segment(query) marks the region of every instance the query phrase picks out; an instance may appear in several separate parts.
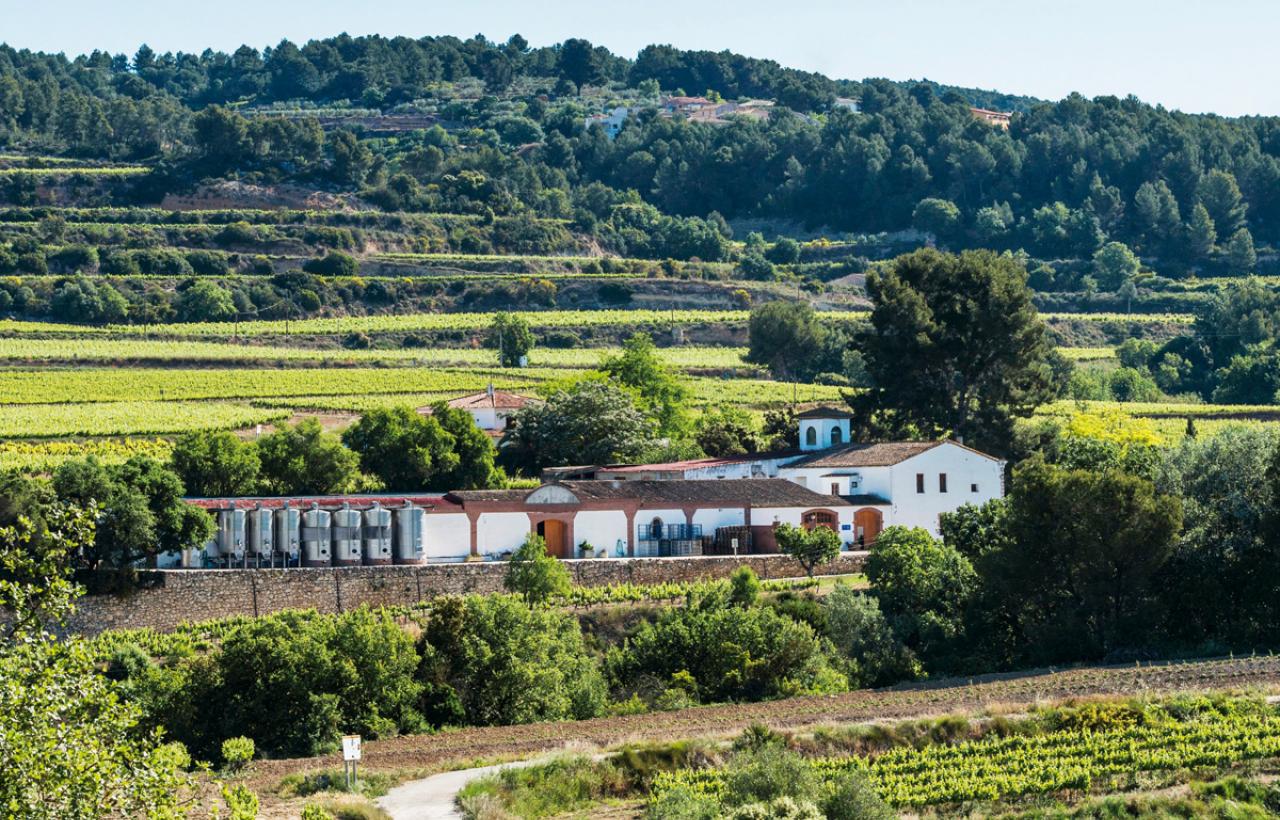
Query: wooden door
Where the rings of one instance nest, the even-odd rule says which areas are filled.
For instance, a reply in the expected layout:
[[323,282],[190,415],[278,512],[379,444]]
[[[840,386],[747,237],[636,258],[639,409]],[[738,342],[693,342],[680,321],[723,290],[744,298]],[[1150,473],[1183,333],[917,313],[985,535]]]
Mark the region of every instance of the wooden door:
[[873,508],[864,508],[855,512],[854,521],[855,541],[861,546],[869,547],[875,541],[882,529],[882,512]]
[[537,532],[546,540],[547,554],[559,558],[572,558],[567,543],[567,529],[564,522],[554,519],[547,519],[537,524]]

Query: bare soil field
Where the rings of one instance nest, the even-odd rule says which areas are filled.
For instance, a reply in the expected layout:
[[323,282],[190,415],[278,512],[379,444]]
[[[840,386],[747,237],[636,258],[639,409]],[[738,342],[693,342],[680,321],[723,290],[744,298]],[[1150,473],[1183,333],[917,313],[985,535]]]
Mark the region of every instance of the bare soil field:
[[[806,697],[759,703],[707,706],[674,711],[576,721],[468,729],[366,742],[361,763],[365,771],[440,771],[464,761],[521,757],[567,748],[603,748],[629,742],[732,735],[755,723],[789,731],[827,724],[924,717],[986,710],[1021,711],[1039,704],[1079,697],[1156,695],[1186,692],[1257,690],[1280,691],[1280,657],[1259,657],[1040,670],[937,681],[827,696]],[[253,766],[252,785],[266,792],[286,773],[341,766],[338,755],[324,757],[260,761]]]

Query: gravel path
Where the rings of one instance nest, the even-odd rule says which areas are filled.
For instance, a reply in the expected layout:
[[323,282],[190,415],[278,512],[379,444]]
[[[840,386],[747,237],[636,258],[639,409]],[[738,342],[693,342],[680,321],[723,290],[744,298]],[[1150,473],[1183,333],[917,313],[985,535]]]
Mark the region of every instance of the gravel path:
[[459,791],[472,781],[507,768],[516,768],[531,765],[539,761],[535,759],[441,773],[424,779],[409,782],[392,789],[384,796],[374,802],[395,820],[452,820],[462,817],[455,804],[455,798]]

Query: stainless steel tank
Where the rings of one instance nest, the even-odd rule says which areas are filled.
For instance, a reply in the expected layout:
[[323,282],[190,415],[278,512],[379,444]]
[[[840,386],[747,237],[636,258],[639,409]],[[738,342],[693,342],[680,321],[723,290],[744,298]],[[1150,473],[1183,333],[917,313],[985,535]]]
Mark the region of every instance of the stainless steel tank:
[[218,531],[217,544],[220,558],[232,565],[243,562],[245,555],[246,531],[245,511],[238,509],[219,510],[218,517]]
[[392,563],[392,516],[391,511],[382,507],[379,503],[375,502],[373,506],[363,512],[363,560],[366,565],[382,565]]
[[332,515],[332,536],[334,565],[351,566],[361,564],[361,513],[350,508],[349,503],[344,503],[340,509],[334,511]]
[[423,562],[425,542],[425,510],[406,501],[404,506],[395,510],[395,529],[394,562],[398,564],[414,564]]
[[246,520],[247,551],[251,557],[261,560],[270,560],[274,551],[274,514],[272,510],[264,508],[259,503],[254,509],[247,511]]
[[331,512],[319,508],[318,504],[313,503],[302,515],[301,540],[303,564],[310,567],[330,566],[331,562]]
[[291,508],[287,501],[281,508],[275,511],[275,550],[286,562],[297,561],[300,555],[301,531],[301,514],[299,510]]

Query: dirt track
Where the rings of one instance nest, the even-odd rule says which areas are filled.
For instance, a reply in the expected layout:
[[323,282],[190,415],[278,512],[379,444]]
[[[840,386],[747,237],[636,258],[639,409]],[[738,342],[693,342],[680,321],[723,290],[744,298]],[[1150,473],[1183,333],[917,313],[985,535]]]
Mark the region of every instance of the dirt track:
[[[797,729],[821,724],[858,722],[886,718],[907,718],[980,710],[995,704],[1009,707],[1082,696],[1115,696],[1255,688],[1280,690],[1280,657],[1247,658],[1034,671],[938,681],[884,689],[758,703],[699,707],[677,711],[566,722],[478,728],[365,743],[363,762],[365,770],[423,770],[444,768],[451,762],[488,758],[523,756],[564,748],[568,743],[580,747],[606,747],[625,742],[733,734],[756,722],[778,729]],[[258,762],[254,767],[253,779],[259,783],[297,771],[341,765],[337,755],[325,757]]]

